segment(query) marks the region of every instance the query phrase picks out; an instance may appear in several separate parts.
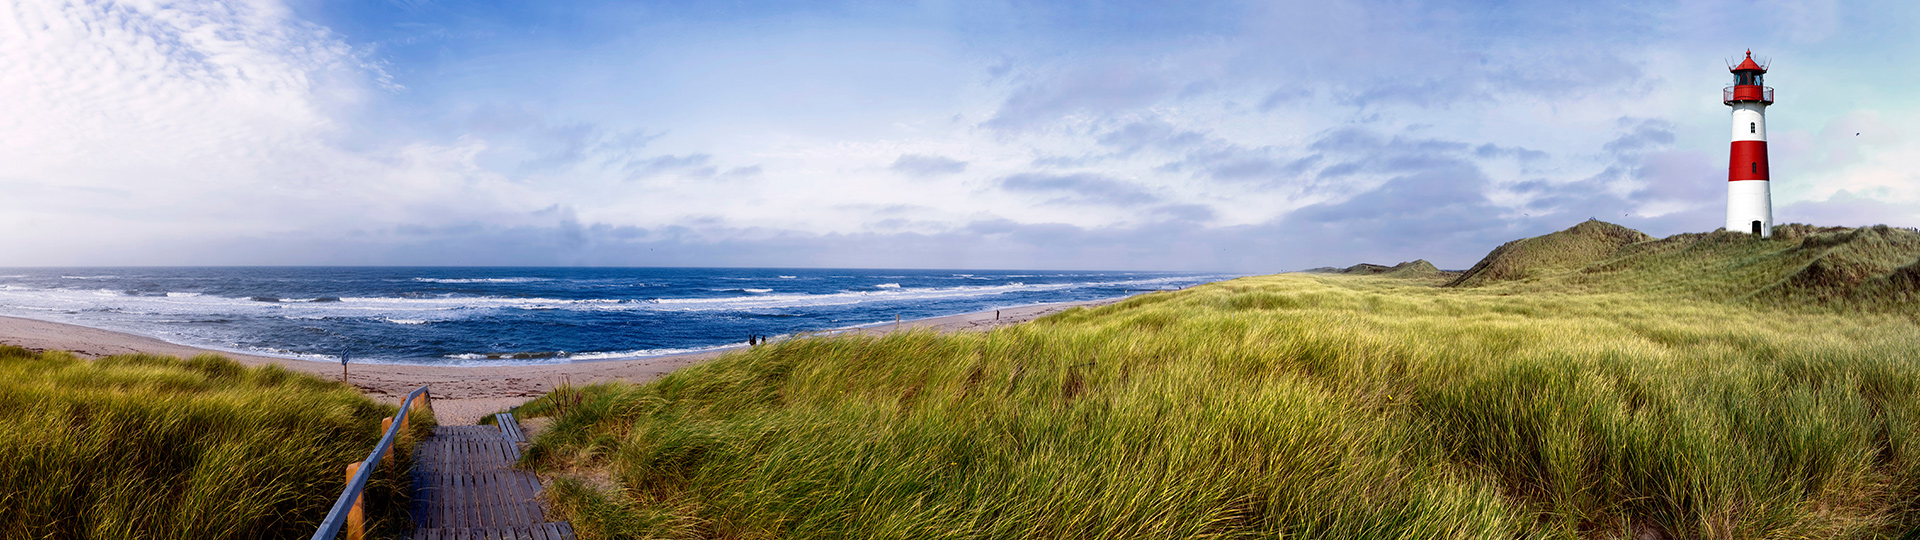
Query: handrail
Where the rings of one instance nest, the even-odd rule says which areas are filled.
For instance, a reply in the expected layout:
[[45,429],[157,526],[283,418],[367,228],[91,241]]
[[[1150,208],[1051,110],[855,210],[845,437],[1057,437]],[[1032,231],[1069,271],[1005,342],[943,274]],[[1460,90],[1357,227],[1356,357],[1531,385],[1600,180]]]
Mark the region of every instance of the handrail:
[[312,540],[333,540],[347,522],[349,512],[354,506],[369,479],[401,430],[407,425],[406,419],[417,396],[426,393],[426,405],[431,408],[429,386],[424,385],[409,393],[402,403],[400,410],[387,428],[386,432],[366,459],[359,463],[357,471],[349,482],[312,538]]

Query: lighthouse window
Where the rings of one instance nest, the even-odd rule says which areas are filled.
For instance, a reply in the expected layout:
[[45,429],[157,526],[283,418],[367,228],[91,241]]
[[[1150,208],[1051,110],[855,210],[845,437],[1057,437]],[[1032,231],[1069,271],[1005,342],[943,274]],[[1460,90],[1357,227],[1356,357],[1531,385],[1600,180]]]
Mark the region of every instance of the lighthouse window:
[[1750,122],[1750,133],[1757,133],[1757,122]]
[[1752,162],[1754,163],[1750,163],[1752,171],[1750,171],[1754,174],[1757,174],[1757,162]]

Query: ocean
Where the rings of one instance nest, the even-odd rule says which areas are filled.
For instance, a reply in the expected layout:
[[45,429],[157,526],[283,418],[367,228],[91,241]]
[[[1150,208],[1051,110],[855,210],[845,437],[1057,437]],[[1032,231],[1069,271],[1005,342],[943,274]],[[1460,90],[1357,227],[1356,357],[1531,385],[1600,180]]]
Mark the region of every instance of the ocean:
[[1190,273],[944,270],[685,268],[154,267],[88,268],[0,268],[0,315],[55,321],[149,336],[175,343],[232,352],[336,362],[345,354],[354,362],[459,365],[535,364],[634,358],[694,352],[744,345],[750,335],[773,336],[958,314],[1045,303],[1105,299],[1232,278],[1238,275]]

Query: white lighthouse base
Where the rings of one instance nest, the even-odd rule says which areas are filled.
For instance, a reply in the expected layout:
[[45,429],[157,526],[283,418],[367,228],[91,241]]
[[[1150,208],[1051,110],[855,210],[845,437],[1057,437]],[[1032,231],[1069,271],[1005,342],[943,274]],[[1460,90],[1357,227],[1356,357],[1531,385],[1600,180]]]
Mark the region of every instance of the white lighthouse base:
[[1763,237],[1771,237],[1773,222],[1771,213],[1770,182],[1765,180],[1728,181],[1727,231],[1753,234],[1755,227],[1754,223],[1758,222],[1758,233]]

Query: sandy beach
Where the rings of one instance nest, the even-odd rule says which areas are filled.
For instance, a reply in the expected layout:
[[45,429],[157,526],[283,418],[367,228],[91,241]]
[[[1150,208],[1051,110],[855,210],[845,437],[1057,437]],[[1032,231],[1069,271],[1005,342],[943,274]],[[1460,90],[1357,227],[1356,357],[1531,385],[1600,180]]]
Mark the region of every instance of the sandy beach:
[[[373,398],[394,404],[407,393],[423,384],[430,385],[435,414],[444,424],[470,424],[491,413],[502,411],[545,393],[560,384],[588,384],[606,381],[648,382],[676,370],[738,350],[734,348],[689,354],[618,360],[518,366],[444,366],[376,364],[351,364],[347,371],[347,381]],[[68,324],[13,317],[0,317],[0,343],[37,351],[66,350],[87,358],[136,353],[168,355],[185,358],[203,354],[218,354],[249,365],[276,364],[294,370],[333,379],[342,377],[341,365],[335,363],[232,353],[176,344],[149,337]],[[1121,299],[1045,304],[883,324],[833,331],[877,335],[916,329],[930,329],[942,332],[981,331],[1027,321],[1075,307],[1105,305]]]

